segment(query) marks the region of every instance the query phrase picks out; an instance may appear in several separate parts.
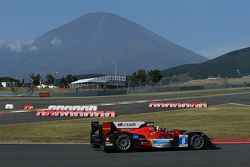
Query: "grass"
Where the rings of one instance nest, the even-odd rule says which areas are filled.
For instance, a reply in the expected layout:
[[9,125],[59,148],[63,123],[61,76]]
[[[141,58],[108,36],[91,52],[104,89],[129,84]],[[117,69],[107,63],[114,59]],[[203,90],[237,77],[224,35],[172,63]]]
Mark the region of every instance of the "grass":
[[224,88],[212,89],[196,90],[191,90],[181,91],[165,92],[159,92],[145,93],[131,94],[119,95],[122,96],[138,96],[153,95],[153,96],[156,95],[162,95],[179,94],[185,94],[202,93],[211,93],[215,92],[218,93],[226,91],[231,91],[244,90],[249,91],[250,89],[249,87],[240,87],[238,88]]
[[81,143],[88,142],[89,140],[90,122],[95,120],[102,121],[153,121],[157,124],[170,130],[173,129],[182,129],[196,131],[202,131],[209,135],[211,138],[218,139],[250,139],[250,131],[249,127],[250,123],[250,107],[246,106],[232,105],[228,104],[224,105],[213,106],[208,108],[194,109],[177,110],[161,112],[140,114],[126,115],[119,116],[115,118],[105,118],[87,119],[67,120],[43,122],[27,123],[8,125],[0,125],[0,143]]
[[[202,79],[192,80],[182,83],[181,86],[198,86],[215,85],[224,85],[225,83],[225,78],[219,78],[221,79],[212,80],[206,79]],[[239,84],[250,83],[250,77],[244,77],[242,78],[228,78],[226,82],[230,85]]]

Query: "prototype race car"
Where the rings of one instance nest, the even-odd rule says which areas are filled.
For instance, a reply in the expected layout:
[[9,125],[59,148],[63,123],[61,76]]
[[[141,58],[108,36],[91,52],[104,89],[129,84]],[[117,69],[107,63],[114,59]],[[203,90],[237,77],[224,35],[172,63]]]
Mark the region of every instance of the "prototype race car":
[[201,132],[190,132],[183,130],[174,130],[168,131],[164,128],[158,126],[154,126],[154,122],[105,122],[101,124],[98,122],[92,122],[91,127],[90,142],[93,148],[103,148],[104,151],[111,151],[126,152],[131,151],[142,148],[186,148],[196,150],[206,149],[214,147],[208,136]]

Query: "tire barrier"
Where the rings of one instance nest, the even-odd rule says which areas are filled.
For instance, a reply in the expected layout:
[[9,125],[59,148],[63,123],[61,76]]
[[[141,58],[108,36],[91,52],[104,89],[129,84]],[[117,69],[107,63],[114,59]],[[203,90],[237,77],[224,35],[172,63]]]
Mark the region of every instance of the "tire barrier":
[[73,106],[67,105],[69,106],[57,105],[50,105],[49,107],[48,105],[48,110],[66,110],[81,111],[97,111],[97,106]]
[[25,105],[24,108],[24,110],[32,110],[34,107],[31,105]]
[[206,102],[201,103],[191,102],[193,103],[187,102],[182,103],[180,102],[158,102],[156,103],[151,103],[150,102],[149,107],[160,108],[201,108],[208,107],[208,103]]
[[48,109],[40,109],[35,111],[37,111],[36,116],[47,116],[64,117],[62,116],[69,117],[116,117],[116,115],[117,115],[115,111],[98,111],[98,110],[97,106],[73,106],[67,105],[69,106],[57,105],[52,105],[48,106]]
[[10,110],[14,109],[14,105],[12,104],[6,104],[5,107],[5,109]]
[[64,117],[116,117],[117,115],[115,111],[87,111],[63,110],[43,110],[39,109],[41,110],[35,110],[37,111],[36,116],[47,116]]

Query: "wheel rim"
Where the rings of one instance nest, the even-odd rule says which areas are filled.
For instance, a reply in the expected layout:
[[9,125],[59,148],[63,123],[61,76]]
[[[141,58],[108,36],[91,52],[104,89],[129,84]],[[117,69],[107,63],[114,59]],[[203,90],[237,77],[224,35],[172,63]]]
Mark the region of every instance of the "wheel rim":
[[200,136],[196,135],[198,136],[194,136],[192,143],[192,144],[195,150],[196,149],[201,149],[202,148],[204,144],[204,140],[202,136],[198,135]]
[[131,144],[131,142],[129,138],[127,137],[123,137],[119,139],[118,142],[118,148],[123,151],[125,151],[129,149]]

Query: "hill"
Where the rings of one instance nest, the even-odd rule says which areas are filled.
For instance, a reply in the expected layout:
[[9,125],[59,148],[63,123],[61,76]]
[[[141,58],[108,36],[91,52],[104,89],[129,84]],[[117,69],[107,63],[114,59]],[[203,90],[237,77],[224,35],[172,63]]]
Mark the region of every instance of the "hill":
[[7,76],[7,75],[14,76],[30,75],[30,73],[39,73],[43,75],[49,73],[58,73],[58,75],[75,74],[114,73],[114,61],[118,62],[117,67],[119,74],[129,74],[140,68],[147,69],[164,69],[175,66],[190,63],[198,63],[206,61],[208,59],[171,42],[165,39],[145,28],[133,22],[114,14],[99,12],[85,14],[79,18],[48,32],[37,38],[32,43],[23,43],[19,41],[14,41],[6,44],[0,48],[0,54],[1,58],[0,67],[0,75]]
[[246,48],[245,48],[234,51],[223,55],[211,60],[198,64],[188,64],[175,67],[167,69],[162,71],[163,76],[170,76],[189,73],[188,74],[189,76],[196,79],[202,78],[206,78],[210,76],[233,77],[238,75],[238,71],[239,69],[240,75],[250,74],[250,47]]

